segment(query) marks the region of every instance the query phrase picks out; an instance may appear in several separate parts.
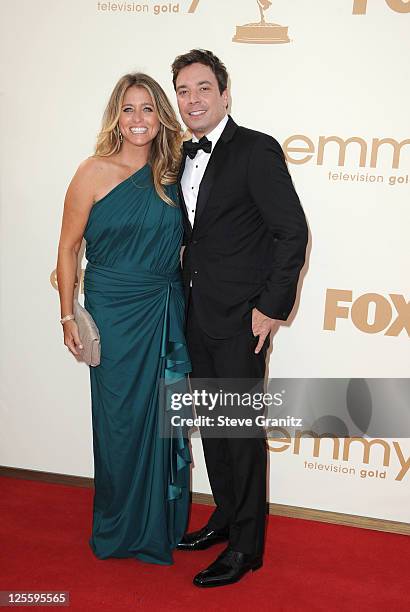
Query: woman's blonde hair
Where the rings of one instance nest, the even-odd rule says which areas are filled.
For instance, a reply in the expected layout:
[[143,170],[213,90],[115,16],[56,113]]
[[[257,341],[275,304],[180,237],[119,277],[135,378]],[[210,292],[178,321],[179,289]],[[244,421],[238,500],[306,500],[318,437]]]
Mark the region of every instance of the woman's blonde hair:
[[119,152],[121,145],[119,122],[124,97],[128,88],[133,86],[145,88],[151,97],[160,122],[160,129],[151,146],[149,161],[152,171],[155,189],[160,198],[168,204],[175,205],[165,192],[164,185],[174,184],[177,180],[179,166],[181,155],[181,127],[178,121],[174,110],[167,96],[161,86],[151,77],[142,73],[125,74],[116,84],[111,95],[103,116],[102,127],[97,139],[95,155],[105,157]]

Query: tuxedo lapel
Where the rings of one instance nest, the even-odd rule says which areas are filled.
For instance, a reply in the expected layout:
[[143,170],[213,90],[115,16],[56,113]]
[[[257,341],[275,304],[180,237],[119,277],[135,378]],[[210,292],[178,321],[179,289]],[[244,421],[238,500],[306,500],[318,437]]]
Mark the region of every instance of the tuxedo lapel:
[[194,225],[196,228],[203,212],[210,197],[212,189],[216,181],[222,172],[226,153],[226,149],[236,130],[237,126],[230,116],[227,123],[227,124],[212,153],[200,185],[197,201]]
[[203,212],[209,199],[213,186],[221,171],[224,157],[224,144],[220,139],[217,143],[206,168],[203,178],[200,185],[197,201],[196,208],[194,225],[197,226]]
[[181,208],[183,214],[189,227],[190,227],[192,232],[192,226],[188,214],[181,183],[182,178],[185,167],[186,155],[183,151],[180,168],[179,170],[177,182]]

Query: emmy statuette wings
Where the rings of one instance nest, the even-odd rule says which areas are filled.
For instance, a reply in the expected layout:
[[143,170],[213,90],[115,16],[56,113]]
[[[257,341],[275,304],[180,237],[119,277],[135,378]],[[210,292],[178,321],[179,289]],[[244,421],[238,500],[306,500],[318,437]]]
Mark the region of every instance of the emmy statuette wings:
[[[268,9],[272,4],[273,3],[269,0],[257,0],[258,2],[258,3],[263,10],[264,11]],[[262,17],[263,19],[263,14]]]

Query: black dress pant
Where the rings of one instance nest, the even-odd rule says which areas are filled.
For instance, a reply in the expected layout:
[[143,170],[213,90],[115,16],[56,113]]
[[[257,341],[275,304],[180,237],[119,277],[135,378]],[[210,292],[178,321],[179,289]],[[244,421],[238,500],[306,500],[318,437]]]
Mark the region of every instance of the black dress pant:
[[[213,529],[229,528],[229,544],[234,550],[253,555],[259,555],[263,553],[266,513],[266,467],[267,461],[266,440],[264,436],[240,437],[233,436],[217,437],[207,437],[201,430],[203,447],[207,470],[216,508],[208,522],[208,526]],[[253,336],[250,323],[239,335],[224,339],[216,339],[206,335],[199,325],[196,317],[192,299],[188,306],[187,339],[192,365],[191,379],[195,390],[195,379],[259,379],[262,388],[266,367],[265,360],[269,342],[268,338],[259,354],[253,353],[259,339]]]

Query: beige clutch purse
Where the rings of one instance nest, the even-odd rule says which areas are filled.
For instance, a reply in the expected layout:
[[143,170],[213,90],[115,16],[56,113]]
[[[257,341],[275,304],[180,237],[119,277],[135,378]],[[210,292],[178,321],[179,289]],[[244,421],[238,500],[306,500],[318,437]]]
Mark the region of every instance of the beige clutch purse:
[[78,301],[74,299],[73,308],[74,306],[74,317],[77,324],[81,341],[83,348],[77,358],[80,361],[84,362],[88,365],[94,367],[100,364],[101,349],[100,342],[100,336],[99,331],[93,319],[87,310],[80,305]]

